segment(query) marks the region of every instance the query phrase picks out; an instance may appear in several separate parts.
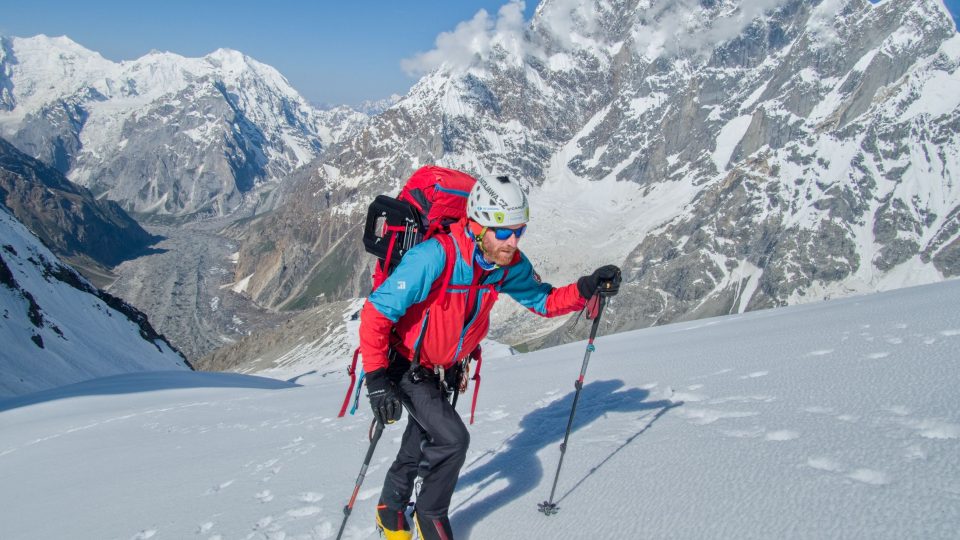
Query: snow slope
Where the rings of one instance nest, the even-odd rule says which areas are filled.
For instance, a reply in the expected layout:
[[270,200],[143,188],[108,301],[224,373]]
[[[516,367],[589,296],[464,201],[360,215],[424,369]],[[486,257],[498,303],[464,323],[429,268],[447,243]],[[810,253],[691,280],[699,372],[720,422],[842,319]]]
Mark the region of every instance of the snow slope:
[[[561,511],[546,518],[535,507],[548,496],[585,343],[485,361],[478,416],[465,469],[454,498],[452,518],[458,538],[955,538],[960,524],[960,380],[960,280],[880,294],[689,322],[598,338],[556,495]],[[0,403],[0,538],[204,538],[333,538],[365,452],[369,414],[365,405],[357,417],[335,418],[345,386],[344,377],[299,377],[300,386],[278,380],[235,375],[184,372],[113,377]],[[403,427],[394,426],[383,437],[344,537],[378,539],[371,517],[383,476],[396,450]]]
[[75,271],[65,266],[34,236],[0,205],[0,308],[0,398],[41,390],[88,379],[141,370],[189,370],[185,358],[151,328],[143,314],[98,291]]

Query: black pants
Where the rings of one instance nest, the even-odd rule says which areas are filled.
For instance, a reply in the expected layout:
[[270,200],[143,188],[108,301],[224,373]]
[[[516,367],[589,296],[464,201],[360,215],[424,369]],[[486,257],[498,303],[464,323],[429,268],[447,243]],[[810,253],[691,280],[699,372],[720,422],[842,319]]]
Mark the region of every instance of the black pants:
[[402,509],[411,498],[418,472],[424,477],[416,503],[417,514],[426,518],[441,518],[447,516],[452,496],[462,467],[465,461],[470,438],[469,433],[460,416],[445,398],[434,377],[428,377],[418,383],[413,383],[407,373],[396,381],[407,413],[407,425],[397,457],[387,474],[382,493],[382,502],[391,508]]

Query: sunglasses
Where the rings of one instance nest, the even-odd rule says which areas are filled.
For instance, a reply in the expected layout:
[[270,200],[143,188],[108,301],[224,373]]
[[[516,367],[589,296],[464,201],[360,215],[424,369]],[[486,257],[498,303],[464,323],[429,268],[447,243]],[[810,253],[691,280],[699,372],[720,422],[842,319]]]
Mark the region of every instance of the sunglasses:
[[519,239],[523,235],[525,231],[527,226],[524,225],[516,229],[504,228],[490,227],[489,230],[493,231],[495,236],[497,240],[503,241],[508,240],[511,236],[515,235]]

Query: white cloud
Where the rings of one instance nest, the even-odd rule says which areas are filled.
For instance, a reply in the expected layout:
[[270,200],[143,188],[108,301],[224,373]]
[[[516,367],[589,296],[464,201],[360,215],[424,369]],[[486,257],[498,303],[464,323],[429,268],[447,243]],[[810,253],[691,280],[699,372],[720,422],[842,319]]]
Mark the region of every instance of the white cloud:
[[519,0],[512,0],[499,9],[495,20],[483,8],[476,13],[472,19],[459,23],[453,31],[441,33],[435,40],[436,48],[401,61],[401,67],[408,74],[414,76],[420,75],[441,67],[456,70],[467,69],[479,60],[485,58],[494,46],[503,47],[514,59],[522,60],[524,49],[524,32],[526,25],[523,15],[525,4]]
[[846,4],[846,0],[824,0],[820,5],[813,9],[808,25],[812,33],[816,34],[821,42],[830,43],[839,43],[839,36],[835,24],[836,17],[841,10]]
[[597,28],[599,14],[593,1],[589,0],[554,0],[547,5],[542,13],[542,21],[549,29],[551,35],[566,49],[574,49],[577,43],[577,37],[583,37],[591,35]]
[[716,8],[704,8],[698,0],[663,0],[651,3],[647,8],[638,10],[633,35],[636,51],[652,60],[664,54],[675,54],[682,50],[707,52],[721,43],[739,36],[749,25],[769,11],[786,4],[787,0],[744,0],[738,3],[721,1]]
[[[664,55],[675,55],[682,51],[707,54],[720,44],[740,36],[755,20],[764,18],[767,13],[786,4],[789,0],[715,0],[711,3],[700,0],[639,0],[635,10],[632,36],[636,52],[652,60]],[[525,4],[522,0],[509,0],[493,17],[485,10],[478,11],[472,19],[459,23],[454,30],[441,33],[435,40],[435,48],[401,61],[401,68],[411,76],[418,76],[442,67],[454,71],[463,71],[488,58],[493,48],[503,48],[509,60],[520,66],[526,55],[541,53],[536,44],[529,41],[526,34],[528,23],[523,16]],[[606,13],[611,8],[602,0],[550,0],[537,7],[540,21],[560,46],[568,51],[596,45],[590,37],[598,31],[601,12]],[[811,29],[822,29],[823,37],[829,38],[835,16],[848,0],[823,0],[811,14]]]

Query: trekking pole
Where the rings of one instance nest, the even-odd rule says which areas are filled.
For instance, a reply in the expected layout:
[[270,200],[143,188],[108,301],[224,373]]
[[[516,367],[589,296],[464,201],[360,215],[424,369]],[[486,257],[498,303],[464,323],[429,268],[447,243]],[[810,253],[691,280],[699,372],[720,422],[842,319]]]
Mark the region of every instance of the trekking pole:
[[560,447],[561,453],[549,499],[538,505],[538,510],[548,516],[558,513],[559,509],[553,501],[566,449],[573,423],[576,409],[582,389],[585,375],[591,354],[595,349],[593,343],[596,337],[605,301],[606,294],[598,292],[598,305],[597,314],[591,329],[588,342],[579,377],[575,384],[576,391],[567,425],[563,442]]
[[370,444],[368,449],[351,497],[348,503],[344,508],[344,517],[338,533],[335,539],[340,540],[343,534],[348,519],[352,511],[354,504],[370,463],[376,447],[384,428],[383,424],[374,419],[375,428],[371,424],[372,434],[370,437]]

